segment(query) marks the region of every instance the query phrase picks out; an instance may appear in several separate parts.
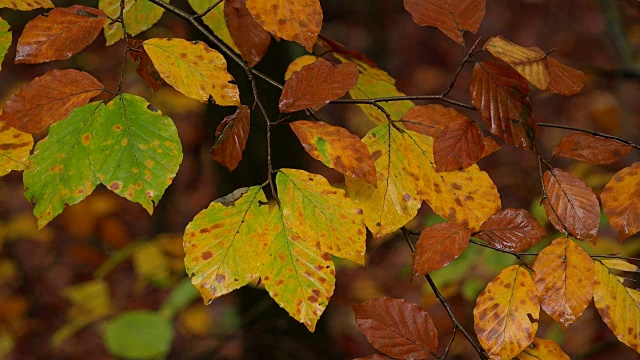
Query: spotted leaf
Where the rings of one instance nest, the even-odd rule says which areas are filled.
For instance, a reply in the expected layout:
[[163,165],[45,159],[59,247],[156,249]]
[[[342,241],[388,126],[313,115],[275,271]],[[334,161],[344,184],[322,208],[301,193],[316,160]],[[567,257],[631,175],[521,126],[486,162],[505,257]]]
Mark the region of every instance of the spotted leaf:
[[[124,17],[127,32],[131,35],[135,36],[148,29],[160,20],[164,12],[164,9],[146,0],[125,0]],[[119,22],[108,21],[104,26],[104,33],[107,46],[111,45],[124,37],[122,26]],[[120,15],[120,6],[121,0],[99,0],[98,5],[100,10],[107,14],[108,18],[115,19]],[[162,0],[168,2],[170,0]]]

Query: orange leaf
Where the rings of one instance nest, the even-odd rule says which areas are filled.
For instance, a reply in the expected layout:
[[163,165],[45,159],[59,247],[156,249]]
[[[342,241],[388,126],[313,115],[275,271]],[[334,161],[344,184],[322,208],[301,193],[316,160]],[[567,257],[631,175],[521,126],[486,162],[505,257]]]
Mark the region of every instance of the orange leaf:
[[436,104],[416,106],[409,110],[402,116],[403,124],[405,128],[437,139],[445,130],[450,123],[469,121],[468,118],[457,111],[455,109]]
[[547,62],[547,55],[543,52],[534,50],[533,48],[526,48],[516,44],[500,36],[494,36],[487,41],[484,46],[492,55],[508,64],[535,86],[539,89],[545,90],[549,86],[550,78]]
[[631,236],[640,231],[640,162],[636,162],[630,166],[623,169],[616,173],[603,190],[601,194],[601,198],[603,209],[611,224],[618,232],[618,237],[621,241]]
[[51,124],[67,117],[73,109],[85,105],[93,97],[101,93],[105,86],[88,73],[72,69],[62,70],[53,69],[49,71],[42,76],[34,79],[29,83],[22,87],[19,93],[15,94],[6,102],[0,115],[0,121],[22,131],[32,133],[42,131]]
[[562,139],[558,145],[553,149],[553,156],[556,156],[574,159],[593,164],[610,164],[618,161],[625,156],[631,151],[632,147],[615,140],[604,138],[582,133],[575,133],[569,135]]
[[564,353],[558,344],[552,341],[539,338],[535,338],[533,342],[521,353],[517,357],[518,360],[570,360],[570,357]]
[[128,53],[132,60],[140,62],[137,68],[137,73],[141,78],[154,92],[158,92],[164,81],[150,59],[143,46],[143,41],[130,39],[129,38],[128,43],[131,50]]
[[39,8],[53,8],[54,4],[49,0],[0,0],[0,8],[7,8],[7,7],[11,9],[24,11],[31,10]]
[[279,110],[284,113],[288,113],[308,108],[318,109],[330,102],[343,96],[356,85],[359,73],[356,64],[351,62],[337,65],[334,65],[324,60],[319,60],[301,68],[299,72],[294,72],[289,80],[286,81],[282,94],[279,101]]
[[226,0],[224,3],[224,18],[230,34],[234,42],[237,46],[242,56],[250,66],[254,66],[262,59],[266,52],[271,40],[270,34],[262,28],[262,26],[255,21],[246,6],[246,0]]
[[543,309],[565,330],[580,317],[590,302],[593,296],[595,268],[590,256],[575,242],[563,237],[555,240],[540,252],[533,266],[534,272],[533,279],[538,290],[540,303]]
[[517,252],[523,251],[528,249],[540,241],[544,237],[545,232],[541,225],[524,209],[505,209],[494,214],[481,225],[480,230],[477,236],[493,247],[505,250]]
[[15,63],[27,63],[31,64],[66,59],[77,53],[93,42],[108,19],[102,11],[89,7],[77,5],[66,8],[55,8],[44,16],[38,16],[27,24],[17,44]]
[[404,0],[405,9],[409,12],[416,23],[422,26],[431,26],[436,27],[449,37],[458,43],[463,45],[463,32],[468,31],[476,33],[485,14],[486,0]]
[[359,327],[373,347],[391,357],[402,359],[425,359],[436,353],[438,345],[438,333],[428,313],[419,306],[408,302],[403,299],[396,299],[385,297],[367,301],[361,304],[353,305],[356,321]]
[[339,171],[344,174],[356,178],[360,178],[375,187],[377,186],[376,169],[371,155],[365,144],[356,136],[352,134],[347,130],[341,127],[329,125],[323,122],[305,121],[297,121],[290,124],[291,128],[299,139],[305,150],[314,158],[321,161],[326,165]]
[[447,266],[452,261],[456,259],[466,248],[469,242],[471,235],[471,230],[465,228],[461,225],[456,223],[441,223],[432,226],[422,231],[420,238],[416,244],[416,250],[413,255],[412,273],[416,276],[423,275]]
[[586,75],[581,71],[574,69],[559,62],[552,57],[548,57],[548,68],[550,77],[550,81],[547,89],[545,90],[558,94],[567,96],[576,94],[582,90],[587,80]]
[[224,118],[216,130],[216,142],[211,151],[212,157],[221,164],[225,166],[231,171],[235,169],[242,158],[242,153],[245,148],[250,128],[250,110],[246,105],[241,105],[235,113]]
[[508,143],[524,149],[531,150],[536,148],[536,140],[537,128],[528,99],[529,88],[526,80],[515,71],[505,65],[492,62],[480,62],[475,65],[470,88],[473,106],[480,112],[483,119],[489,126],[491,133],[502,138]]
[[484,150],[480,158],[484,158],[490,155],[499,150],[500,150],[501,146],[490,136],[488,136],[483,138],[484,146]]
[[581,179],[563,170],[554,168],[545,172],[543,178],[544,187],[547,195],[547,199],[544,203],[545,212],[556,229],[578,239],[590,241],[594,244],[596,243],[600,217],[600,210],[598,201],[592,189],[587,186]]
[[302,45],[311,53],[314,44],[315,44],[322,25],[323,12],[319,0],[247,0],[246,5],[256,22],[261,25],[264,29],[277,37],[296,42]]
[[466,118],[464,121],[455,122],[448,125],[440,136],[435,139],[434,146],[434,158],[437,172],[444,172],[458,170],[466,168],[476,163],[482,156],[484,149],[484,138],[481,129],[473,122]]
[[492,359],[511,359],[520,353],[533,341],[537,330],[540,307],[538,300],[536,287],[527,271],[519,265],[514,265],[505,269],[489,283],[483,292],[478,296],[474,312],[474,329],[482,346],[489,354]]

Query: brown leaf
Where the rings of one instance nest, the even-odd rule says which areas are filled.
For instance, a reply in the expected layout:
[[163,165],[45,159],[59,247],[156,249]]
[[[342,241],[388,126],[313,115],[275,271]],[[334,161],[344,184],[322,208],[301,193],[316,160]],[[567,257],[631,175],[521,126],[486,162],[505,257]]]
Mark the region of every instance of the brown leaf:
[[610,164],[618,161],[632,150],[632,147],[615,140],[595,136],[583,133],[575,133],[569,135],[562,139],[558,145],[553,149],[553,156],[556,156],[574,159],[588,163],[595,164]]
[[283,113],[288,113],[308,108],[312,108],[316,110],[322,107],[332,100],[338,99],[346,94],[348,90],[354,87],[357,81],[359,72],[355,63],[345,63],[337,65],[333,65],[327,61],[319,59],[319,60],[311,64],[302,67],[300,71],[293,73],[290,79],[286,81],[282,94],[279,101],[279,110]]
[[547,61],[547,55],[543,52],[536,48],[526,48],[516,44],[500,36],[494,36],[485,43],[484,48],[490,52],[494,56],[510,65],[521,75],[539,89],[543,90],[547,88],[550,82],[550,78]]
[[437,137],[434,143],[434,158],[437,172],[443,172],[459,170],[466,168],[476,163],[482,156],[484,149],[484,138],[481,129],[473,122],[466,118],[464,121],[455,122],[448,125],[439,137]]
[[316,159],[348,176],[361,179],[375,187],[377,187],[376,169],[371,155],[365,144],[357,136],[352,134],[344,128],[336,126],[329,125],[323,122],[305,121],[297,121],[290,124],[292,129],[307,152]]
[[410,303],[403,299],[396,299],[385,297],[367,301],[361,304],[353,305],[357,325],[365,335],[372,346],[381,352],[394,358],[405,359],[422,359],[427,358],[436,353],[438,345],[438,333],[428,313],[417,305]]
[[101,93],[105,86],[88,73],[72,69],[62,70],[53,69],[41,76],[34,79],[29,83],[23,86],[19,93],[13,95],[4,105],[0,120],[5,123],[21,131],[32,133],[42,131],[51,124],[67,117],[72,110],[88,103],[91,98]]
[[153,63],[146,52],[143,46],[143,41],[138,40],[128,39],[130,50],[128,53],[132,60],[140,62],[137,68],[137,73],[141,78],[154,92],[158,92],[160,88],[164,83],[164,81],[153,64]]
[[67,8],[56,8],[45,15],[38,16],[27,24],[17,44],[15,63],[27,63],[31,64],[66,59],[79,52],[91,43],[97,36],[108,19],[103,12],[94,8],[79,5],[75,5]]
[[242,158],[242,153],[245,148],[250,128],[250,110],[246,105],[241,105],[235,113],[224,118],[218,127],[215,135],[217,140],[211,151],[212,157],[221,164],[225,166],[231,171],[235,169]]
[[471,235],[471,230],[467,229],[460,224],[447,222],[434,225],[422,231],[420,238],[416,244],[416,250],[413,255],[412,273],[416,276],[426,274],[444,267],[457,258],[466,248],[469,242]]
[[584,311],[589,304],[593,296],[595,269],[593,260],[578,244],[567,238],[562,237],[555,240],[541,251],[533,265],[534,272],[533,279],[538,290],[540,303],[543,309],[566,330]]
[[409,12],[416,23],[422,26],[431,26],[436,27],[449,37],[461,45],[463,42],[462,31],[469,31],[475,34],[480,26],[481,22],[485,15],[486,0],[404,0],[404,7]]
[[250,66],[254,66],[263,58],[266,53],[271,40],[270,34],[259,24],[254,20],[246,5],[246,0],[226,0],[224,3],[224,18],[230,34],[234,42],[237,46],[242,56]]
[[403,123],[406,129],[410,130],[436,138],[440,136],[451,123],[464,122],[469,121],[467,117],[455,110],[455,109],[436,104],[416,106],[407,111],[402,117]]
[[499,150],[500,150],[501,146],[490,136],[488,136],[483,138],[484,146],[484,150],[480,158],[484,158],[490,155]]
[[597,238],[598,229],[600,217],[600,210],[598,201],[592,189],[587,186],[581,179],[563,170],[554,168],[545,172],[543,178],[544,187],[548,198],[544,203],[545,212],[556,229],[578,239],[590,241],[595,245]]
[[541,225],[525,209],[505,209],[494,214],[481,225],[480,230],[477,236],[493,247],[500,249],[517,252],[525,251],[537,243],[545,236],[545,232]]
[[550,77],[550,81],[547,89],[545,90],[562,95],[567,96],[576,94],[581,91],[587,81],[586,75],[581,71],[574,69],[559,62],[552,57],[548,57],[548,68]]
[[601,194],[601,198],[603,209],[611,224],[618,232],[618,239],[621,241],[631,236],[640,231],[640,162],[637,162],[617,172],[604,188]]
[[527,96],[529,92],[528,81],[506,65],[490,62],[480,62],[475,65],[470,87],[473,105],[480,113],[483,119],[489,126],[491,133],[502,138],[508,143],[524,149],[531,150],[536,148],[536,140],[537,128]]
[[389,359],[389,358],[381,354],[377,353],[364,357],[360,357],[353,360],[385,360]]

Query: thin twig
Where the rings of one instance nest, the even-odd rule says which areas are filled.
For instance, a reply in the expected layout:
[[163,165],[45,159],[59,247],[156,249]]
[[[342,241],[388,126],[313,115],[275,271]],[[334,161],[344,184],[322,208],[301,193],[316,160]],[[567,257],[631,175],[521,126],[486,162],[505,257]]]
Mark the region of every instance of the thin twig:
[[469,53],[466,53],[464,42],[464,37],[463,40],[463,59],[454,75],[454,76],[446,90],[440,96],[444,97],[450,93],[454,86],[457,80],[460,73],[464,66],[468,61],[480,40],[480,36],[474,44],[470,50]]
[[503,249],[497,248],[470,238],[470,243],[497,251],[515,256],[521,263],[523,265],[533,272],[535,272],[531,266],[523,259],[521,254]]
[[196,19],[201,18],[205,16],[216,7],[225,0],[219,0],[213,4],[207,8],[207,9],[202,12],[198,14],[195,14],[191,16],[192,19]]
[[620,142],[626,145],[631,146],[639,150],[640,150],[640,145],[634,143],[626,139],[619,137],[602,133],[595,131],[570,126],[554,124],[546,123],[538,123],[537,125],[541,127],[555,128],[569,130],[586,133],[595,136],[613,140]]
[[128,35],[125,24],[124,18],[125,4],[125,0],[120,0],[120,11],[118,16],[114,21],[120,23],[123,32],[123,36],[125,44],[125,49],[123,61],[119,79],[116,86],[115,95],[119,94],[121,92],[124,75],[126,67],[128,53],[130,50],[128,39]]
[[329,102],[332,104],[365,104],[375,106],[380,102],[391,102],[409,100],[409,101],[422,100],[440,101],[454,105],[464,108],[475,110],[475,109],[472,105],[460,102],[449,98],[442,95],[418,95],[416,96],[403,96],[383,97],[364,99],[340,99]]
[[448,344],[445,349],[444,354],[440,359],[441,360],[446,360],[447,356],[448,357],[451,347],[453,343],[454,342],[458,327],[454,325],[452,328],[452,333]]

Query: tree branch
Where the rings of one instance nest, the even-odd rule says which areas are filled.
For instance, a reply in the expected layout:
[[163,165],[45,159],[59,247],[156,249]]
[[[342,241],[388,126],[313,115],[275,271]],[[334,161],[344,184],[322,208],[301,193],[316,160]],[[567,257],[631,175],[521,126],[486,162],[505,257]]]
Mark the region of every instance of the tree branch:
[[623,138],[594,131],[570,126],[554,124],[546,123],[538,123],[537,125],[541,127],[555,128],[569,130],[586,133],[591,135],[608,139],[615,140],[629,146],[631,146],[639,150],[640,150],[640,146],[634,143],[629,140]]

